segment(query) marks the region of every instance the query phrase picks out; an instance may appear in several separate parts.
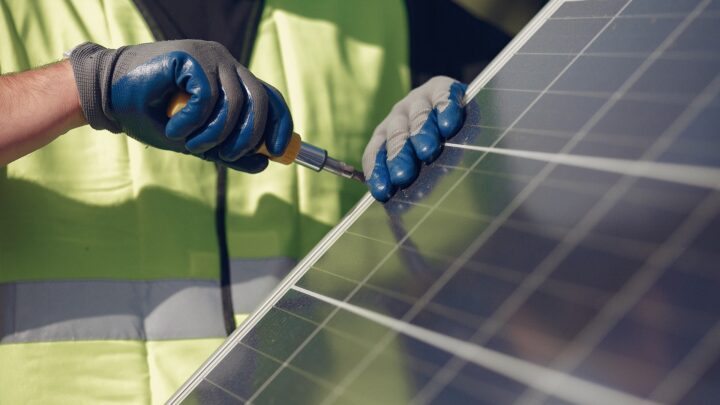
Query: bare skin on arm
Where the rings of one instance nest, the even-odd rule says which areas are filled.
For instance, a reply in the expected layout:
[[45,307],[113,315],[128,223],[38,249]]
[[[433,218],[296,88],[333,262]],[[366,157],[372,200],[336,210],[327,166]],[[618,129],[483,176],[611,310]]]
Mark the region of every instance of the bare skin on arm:
[[0,165],[5,165],[48,144],[59,136],[74,128],[87,124],[80,106],[78,92],[75,82],[71,65],[67,60],[47,66],[24,72],[0,76]]

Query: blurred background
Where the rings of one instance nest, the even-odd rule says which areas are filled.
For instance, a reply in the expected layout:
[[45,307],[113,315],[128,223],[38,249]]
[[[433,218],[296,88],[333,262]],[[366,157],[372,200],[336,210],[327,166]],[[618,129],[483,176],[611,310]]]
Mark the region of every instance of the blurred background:
[[503,29],[509,34],[513,35],[520,31],[525,24],[536,14],[538,10],[548,2],[544,0],[453,0],[456,4],[460,5],[477,17],[496,24]]

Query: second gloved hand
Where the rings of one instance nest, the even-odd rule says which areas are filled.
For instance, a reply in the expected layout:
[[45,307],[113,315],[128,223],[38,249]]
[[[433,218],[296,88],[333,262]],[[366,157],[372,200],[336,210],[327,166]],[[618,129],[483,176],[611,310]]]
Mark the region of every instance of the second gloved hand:
[[[282,155],[292,135],[292,121],[286,104],[277,90],[259,80],[248,70],[237,62],[220,43],[196,40],[178,40],[124,47],[114,50],[91,43],[82,44],[73,50],[70,57],[79,92],[82,109],[90,125],[96,129],[106,129],[116,133],[123,132],[144,143],[158,148],[194,155],[246,172],[259,172],[267,166],[268,158],[254,152],[263,142],[272,155]],[[167,118],[166,111],[171,98],[181,92],[189,94],[190,98],[186,106],[171,118]]]
[[431,79],[421,86],[413,90],[403,99],[394,106],[390,113],[375,130],[364,152],[362,162],[367,184],[373,197],[382,202],[389,200],[398,189],[408,187],[419,174],[421,162],[429,163],[435,160],[441,152],[444,141],[457,133],[464,120],[464,110],[461,103],[467,86],[448,77],[437,76]]

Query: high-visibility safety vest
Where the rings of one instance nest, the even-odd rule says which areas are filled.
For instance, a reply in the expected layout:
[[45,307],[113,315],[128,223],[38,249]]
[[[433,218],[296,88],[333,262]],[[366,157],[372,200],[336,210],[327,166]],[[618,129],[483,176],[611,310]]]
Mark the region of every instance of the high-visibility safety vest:
[[[213,164],[192,157],[147,147],[126,136],[98,132],[87,126],[73,130],[41,149],[0,169],[0,404],[49,403],[162,403],[227,336],[221,283],[228,283],[237,317],[251,310],[267,290],[332,227],[365,191],[361,185],[303,168],[273,164],[260,175],[227,172],[227,195],[218,199],[218,172]],[[403,1],[265,0],[249,65],[251,71],[283,92],[293,116],[295,128],[308,141],[326,148],[339,158],[357,165],[373,128],[410,88],[406,15]],[[155,41],[151,28],[131,0],[0,0],[0,74],[21,71],[59,60],[63,52],[86,40],[110,47]],[[230,281],[221,280],[221,238],[231,261]]]

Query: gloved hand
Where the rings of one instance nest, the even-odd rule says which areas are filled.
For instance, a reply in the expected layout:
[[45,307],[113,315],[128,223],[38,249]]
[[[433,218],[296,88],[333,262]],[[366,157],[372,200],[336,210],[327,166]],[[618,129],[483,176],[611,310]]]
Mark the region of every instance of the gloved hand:
[[[92,128],[126,133],[141,142],[159,148],[193,155],[247,172],[259,172],[267,166],[268,158],[254,152],[263,142],[272,155],[282,155],[292,135],[292,120],[286,104],[278,91],[258,79],[234,59],[227,49],[218,43],[195,40],[177,40],[122,47],[114,51],[92,43],[84,43],[73,50],[70,56],[84,114]],[[172,97],[181,92],[189,93],[190,98],[186,106],[171,118],[167,118],[166,111]]]
[[373,197],[382,202],[389,200],[398,189],[407,187],[415,180],[419,172],[421,162],[430,163],[436,159],[442,150],[443,142],[457,133],[464,120],[464,111],[462,101],[467,86],[448,77],[439,76],[431,79],[421,86],[413,90],[403,99],[394,106],[390,113],[375,130],[363,154],[362,164],[367,184]]

